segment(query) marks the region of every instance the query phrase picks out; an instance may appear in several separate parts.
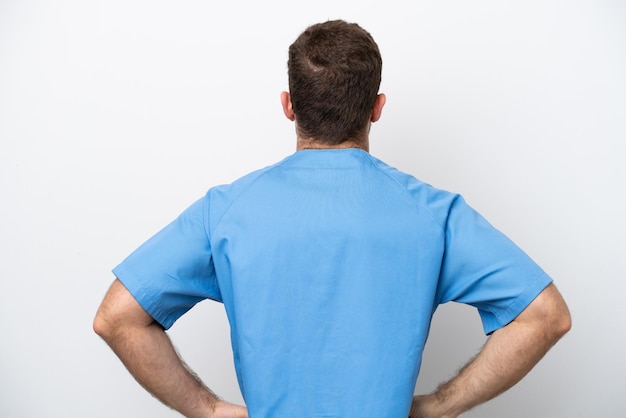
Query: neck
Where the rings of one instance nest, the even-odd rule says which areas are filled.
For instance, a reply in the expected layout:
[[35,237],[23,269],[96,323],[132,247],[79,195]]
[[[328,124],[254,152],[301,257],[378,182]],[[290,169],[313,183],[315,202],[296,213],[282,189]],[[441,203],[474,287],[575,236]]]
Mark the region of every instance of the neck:
[[369,142],[367,138],[362,141],[348,140],[336,145],[323,144],[313,139],[306,139],[299,137],[297,139],[296,151],[308,149],[341,149],[354,148],[361,149],[369,153]]

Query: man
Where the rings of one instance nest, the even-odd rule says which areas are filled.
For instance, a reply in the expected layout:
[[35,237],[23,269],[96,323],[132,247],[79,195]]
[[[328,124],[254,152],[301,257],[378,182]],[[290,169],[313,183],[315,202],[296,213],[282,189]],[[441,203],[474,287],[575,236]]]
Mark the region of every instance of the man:
[[[383,163],[368,153],[368,136],[371,123],[379,120],[386,99],[379,91],[382,63],[378,48],[370,34],[357,25],[341,21],[330,21],[308,27],[289,48],[289,91],[281,94],[284,115],[296,124],[297,151],[276,164],[251,173],[229,185],[215,187],[113,269],[117,277],[101,305],[94,322],[95,331],[105,339],[140,384],[166,404],[189,417],[299,418],[308,417],[454,417],[510,388],[526,374],[570,327],[569,310],[551,280],[528,256],[466,204],[459,195],[436,189]],[[223,302],[231,329],[231,340],[238,379],[247,408],[219,400],[182,362],[164,331],[197,302],[207,298]],[[479,354],[453,378],[430,395],[412,396],[431,319],[437,306],[449,300],[470,304],[478,309],[489,340]]]

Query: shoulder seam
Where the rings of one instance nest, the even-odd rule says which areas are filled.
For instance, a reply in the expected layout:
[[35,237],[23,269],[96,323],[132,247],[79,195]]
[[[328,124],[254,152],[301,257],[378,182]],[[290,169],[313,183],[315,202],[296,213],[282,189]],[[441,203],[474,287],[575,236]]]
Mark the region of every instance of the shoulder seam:
[[415,205],[419,210],[423,211],[428,214],[429,218],[433,221],[433,223],[439,227],[443,234],[445,234],[445,229],[444,225],[440,224],[432,213],[430,209],[419,203],[398,180],[397,178],[396,178],[385,170],[382,169],[374,158],[370,154],[369,156],[370,163],[374,166],[375,170],[376,169],[394,182],[402,191]]
[[[251,176],[255,173],[258,173],[254,179],[250,183],[244,187],[240,191],[229,203],[222,213],[221,217],[216,223],[213,232],[218,229],[221,224],[223,218],[233,205],[245,191],[257,182],[261,178],[278,167],[282,165],[282,161],[275,164],[248,174],[247,176]],[[231,185],[239,180],[243,179],[245,177],[241,177],[229,185]],[[210,223],[206,226],[210,231]]]

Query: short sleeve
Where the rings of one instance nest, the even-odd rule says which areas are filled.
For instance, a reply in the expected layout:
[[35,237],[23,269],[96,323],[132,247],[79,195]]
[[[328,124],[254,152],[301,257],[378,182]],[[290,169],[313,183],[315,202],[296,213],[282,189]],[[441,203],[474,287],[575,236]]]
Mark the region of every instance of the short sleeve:
[[129,255],[123,262],[112,270],[115,275],[149,314],[167,330],[175,321],[197,303],[207,298],[221,301],[221,296],[214,268],[208,232],[205,227],[207,214],[205,209],[207,196],[193,204],[173,221]]
[[489,334],[507,324],[523,311],[552,280],[533,260],[506,236],[491,225],[478,213],[467,204],[459,195],[452,203],[447,218],[445,234],[445,250],[437,294],[439,303],[454,301],[472,305],[478,309],[485,333]]

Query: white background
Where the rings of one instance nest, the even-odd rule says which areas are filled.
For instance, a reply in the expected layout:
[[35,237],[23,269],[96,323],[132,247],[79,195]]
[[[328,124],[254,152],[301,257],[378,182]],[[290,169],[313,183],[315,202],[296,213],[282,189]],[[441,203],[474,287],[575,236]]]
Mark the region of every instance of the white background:
[[[177,417],[143,391],[91,328],[94,313],[112,279],[111,268],[213,185],[229,182],[250,171],[274,163],[295,150],[294,126],[282,115],[278,96],[286,87],[287,47],[307,25],[335,17],[357,22],[372,33],[381,48],[384,62],[382,90],[389,99],[381,120],[372,128],[371,153],[433,185],[457,192],[521,246],[553,277],[571,307],[574,328],[518,386],[495,400],[468,413],[466,417],[622,417],[626,408],[626,352],[623,259],[625,250],[626,8],[624,1],[375,1],[259,2],[158,1],[0,0],[0,417]],[[204,301],[174,326],[170,334],[185,359],[220,396],[241,403],[232,364],[226,319],[221,305]],[[429,391],[471,357],[485,340],[475,310],[454,304],[442,306],[435,316],[417,392]]]

